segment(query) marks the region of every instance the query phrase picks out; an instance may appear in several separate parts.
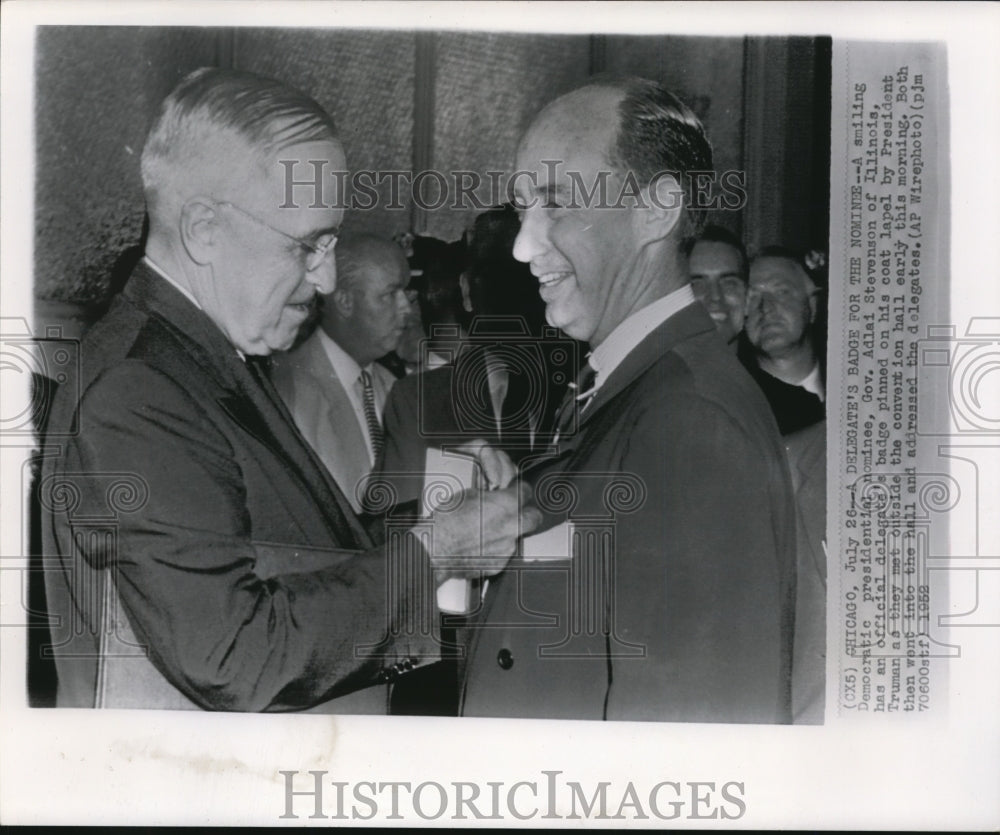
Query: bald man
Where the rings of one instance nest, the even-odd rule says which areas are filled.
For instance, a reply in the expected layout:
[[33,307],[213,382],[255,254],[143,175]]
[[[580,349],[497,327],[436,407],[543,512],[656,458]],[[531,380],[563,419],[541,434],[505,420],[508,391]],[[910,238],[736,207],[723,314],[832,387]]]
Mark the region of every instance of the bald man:
[[[764,399],[720,338],[707,312],[695,300],[681,243],[702,225],[701,213],[684,199],[686,173],[711,170],[711,150],[696,116],[670,93],[649,80],[595,81],[552,102],[538,115],[518,145],[516,197],[523,218],[512,252],[537,277],[548,323],[591,346],[590,372],[560,409],[553,455],[521,473],[534,484],[536,499],[565,552],[528,553],[490,583],[467,668],[461,712],[466,716],[772,723],[789,722],[794,576],[794,518],[789,478],[777,431]],[[608,203],[583,198],[575,182],[591,187],[603,180],[610,186]],[[615,201],[628,182],[639,185],[632,197]]]
[[766,396],[783,435],[814,425],[825,418],[825,389],[823,369],[818,356],[815,330],[819,306],[819,290],[807,271],[803,256],[782,247],[772,246],[764,249],[755,257],[750,267],[747,297],[746,337],[753,351],[742,354],[741,359]]
[[395,376],[375,361],[397,348],[411,310],[405,289],[409,279],[409,268],[403,250],[396,243],[365,234],[342,239],[336,250],[337,283],[334,290],[321,296],[322,311],[318,327],[298,348],[275,358],[272,373],[274,383],[302,433],[347,496],[356,511],[362,510],[358,487],[372,469],[382,449],[382,413]]

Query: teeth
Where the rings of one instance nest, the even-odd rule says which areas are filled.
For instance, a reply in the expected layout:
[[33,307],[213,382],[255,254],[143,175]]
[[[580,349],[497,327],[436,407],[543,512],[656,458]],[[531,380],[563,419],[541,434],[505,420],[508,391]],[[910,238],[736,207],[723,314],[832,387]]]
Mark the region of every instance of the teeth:
[[568,272],[550,272],[538,276],[539,283],[544,286],[551,285],[568,277],[572,273]]

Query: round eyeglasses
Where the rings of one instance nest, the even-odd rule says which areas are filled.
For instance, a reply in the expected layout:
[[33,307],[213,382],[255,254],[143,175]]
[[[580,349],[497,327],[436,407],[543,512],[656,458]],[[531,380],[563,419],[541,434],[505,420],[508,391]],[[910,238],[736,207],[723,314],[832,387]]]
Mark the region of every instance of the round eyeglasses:
[[216,205],[229,207],[257,224],[274,232],[296,243],[306,251],[305,265],[308,272],[318,268],[335,246],[338,239],[338,232],[325,232],[314,243],[291,235],[269,224],[248,211],[229,201],[216,201]]

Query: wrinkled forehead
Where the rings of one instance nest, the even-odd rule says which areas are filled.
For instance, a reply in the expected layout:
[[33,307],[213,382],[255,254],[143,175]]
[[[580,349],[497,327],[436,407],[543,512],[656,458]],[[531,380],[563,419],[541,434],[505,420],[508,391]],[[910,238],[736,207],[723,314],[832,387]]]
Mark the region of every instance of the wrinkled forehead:
[[343,204],[344,196],[337,189],[344,180],[343,173],[346,169],[345,155],[340,142],[334,139],[298,143],[256,152],[255,157],[256,164],[248,172],[248,186],[270,205],[286,208],[300,207],[311,208],[329,207]]
[[618,134],[620,92],[598,88],[577,91],[561,98],[547,106],[533,121],[519,143],[516,156],[518,170],[536,171],[542,174],[552,174],[552,164],[544,165],[548,161],[560,161],[562,169],[571,166],[575,161],[596,168],[610,169],[609,156]]
[[749,282],[750,288],[761,289],[770,289],[789,288],[801,290],[805,292],[811,289],[812,282],[804,269],[793,261],[786,258],[774,257],[764,257],[754,261],[750,269]]
[[369,282],[378,289],[403,288],[409,283],[409,267],[404,255],[399,248],[392,245],[393,249],[387,248],[381,251],[378,257],[373,260],[369,272]]
[[741,260],[739,250],[724,241],[706,241],[702,240],[694,244],[689,258],[692,269],[696,268],[741,273]]

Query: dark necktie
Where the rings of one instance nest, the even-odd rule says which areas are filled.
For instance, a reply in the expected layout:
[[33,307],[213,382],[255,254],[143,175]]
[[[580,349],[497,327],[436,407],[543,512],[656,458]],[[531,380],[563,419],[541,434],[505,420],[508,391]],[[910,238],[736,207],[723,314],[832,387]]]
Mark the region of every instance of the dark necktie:
[[362,370],[361,375],[363,390],[363,406],[370,437],[374,459],[378,462],[384,443],[383,431],[378,417],[375,403],[374,390],[371,375],[366,370]]
[[593,397],[593,390],[596,374],[596,370],[587,362],[581,369],[575,382],[569,384],[565,395],[557,413],[555,421],[556,431],[556,441],[561,436],[575,431],[580,413]]

